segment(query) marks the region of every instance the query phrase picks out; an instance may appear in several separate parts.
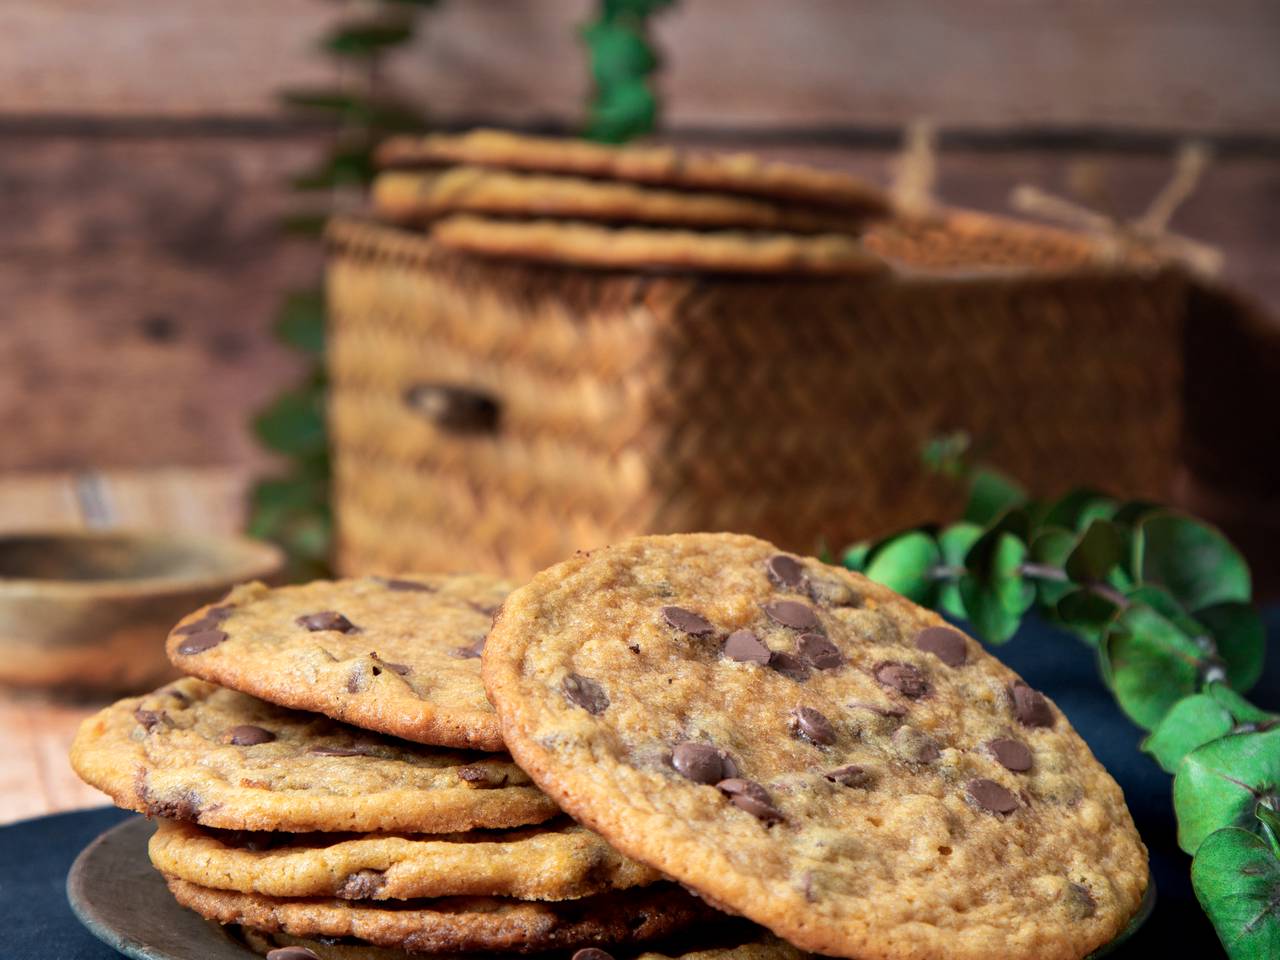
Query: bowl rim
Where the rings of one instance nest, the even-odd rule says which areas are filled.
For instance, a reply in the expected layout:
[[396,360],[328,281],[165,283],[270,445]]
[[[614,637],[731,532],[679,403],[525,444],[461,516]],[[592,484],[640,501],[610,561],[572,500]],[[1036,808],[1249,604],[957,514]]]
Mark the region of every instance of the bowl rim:
[[137,528],[88,529],[71,527],[28,528],[0,531],[0,546],[10,539],[33,538],[91,541],[120,539],[141,543],[179,544],[197,552],[218,550],[230,556],[233,562],[223,571],[197,575],[155,575],[130,579],[68,580],[0,576],[0,597],[29,596],[34,594],[89,598],[98,597],[137,597],[173,593],[214,590],[243,582],[267,578],[279,572],[285,561],[284,553],[277,545],[242,534],[224,534]]

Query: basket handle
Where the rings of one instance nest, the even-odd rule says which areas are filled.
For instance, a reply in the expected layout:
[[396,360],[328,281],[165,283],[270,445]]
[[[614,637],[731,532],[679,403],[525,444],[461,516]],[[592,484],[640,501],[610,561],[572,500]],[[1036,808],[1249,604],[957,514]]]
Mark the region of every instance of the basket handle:
[[500,417],[500,404],[496,397],[479,390],[455,384],[431,382],[421,382],[412,385],[405,390],[403,397],[406,406],[412,411],[425,417],[444,430],[457,433],[482,434],[496,434]]

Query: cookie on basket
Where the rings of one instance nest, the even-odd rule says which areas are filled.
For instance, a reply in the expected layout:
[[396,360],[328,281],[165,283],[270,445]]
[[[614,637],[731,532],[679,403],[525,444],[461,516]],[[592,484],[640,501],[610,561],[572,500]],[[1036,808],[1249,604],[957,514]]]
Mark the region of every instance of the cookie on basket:
[[885,192],[866,181],[840,172],[764,160],[749,154],[702,153],[661,146],[611,146],[579,140],[532,136],[491,129],[479,129],[463,134],[434,134],[423,137],[391,137],[380,146],[376,160],[384,168],[414,168],[469,165],[639,183],[682,190],[696,190],[738,194],[867,214],[886,214],[890,206]]
[[392,903],[314,898],[285,899],[209,889],[174,878],[165,879],[178,902],[210,920],[311,938],[356,938],[379,947],[392,947],[421,953],[474,952],[534,953],[599,945],[637,944],[665,937],[716,917],[715,911],[674,884],[664,883],[621,893],[606,893],[579,900],[543,902],[481,897],[457,897]]
[[512,585],[480,574],[405,578],[370,577],[273,588],[257,583],[237,587],[221,603],[199,610],[179,623],[168,639],[169,658],[181,671],[283,706],[317,712],[363,728],[426,744],[496,751],[503,749],[495,715],[486,700],[479,672],[479,656],[492,616]]
[[758,539],[724,533],[644,537],[580,555],[543,572],[508,598],[486,644],[483,674],[513,757],[563,808],[621,850],[807,950],[863,960],[905,960],[923,957],[1077,960],[1114,938],[1138,909],[1148,881],[1147,857],[1119,788],[1056,707],[973,641],[931,613],[857,574],[785,553]]
[[693,229],[712,228],[810,233],[859,233],[867,218],[854,213],[788,205],[758,198],[712,193],[672,190],[628,183],[601,181],[578,177],[514,172],[482,167],[457,166],[437,171],[387,171],[377,177],[372,188],[373,207],[381,220],[397,223],[423,223],[454,212],[513,218],[546,218],[683,227]]
[[300,713],[189,677],[146,696],[124,699],[83,721],[72,746],[71,762],[80,778],[109,794],[118,806],[146,814],[232,830],[453,832],[475,828],[511,827],[546,821],[559,811],[506,756],[470,753],[423,746],[351,728],[319,715]]
[[505,831],[482,831],[437,835],[247,833],[212,830],[187,822],[161,821],[148,846],[153,866],[168,876],[217,889],[279,897],[331,897],[366,900],[397,900],[450,896],[496,896],[530,900],[565,900],[651,884],[662,878],[658,872],[616,852],[596,834],[565,819],[550,825]]
[[433,224],[431,238],[442,247],[482,256],[523,259],[610,269],[699,271],[717,273],[845,275],[877,274],[889,270],[884,260],[866,250],[855,237],[836,234],[808,236],[789,233],[730,231],[701,232],[651,227],[616,227],[582,222],[546,220],[515,221],[457,213]]

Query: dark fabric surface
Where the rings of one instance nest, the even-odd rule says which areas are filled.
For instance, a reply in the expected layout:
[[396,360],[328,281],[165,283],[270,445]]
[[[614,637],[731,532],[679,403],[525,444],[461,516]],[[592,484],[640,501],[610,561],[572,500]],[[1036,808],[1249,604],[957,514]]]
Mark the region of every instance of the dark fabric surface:
[[[1073,638],[1041,623],[1032,623],[997,653],[1032,684],[1050,693],[1120,784],[1151,855],[1159,894],[1154,914],[1140,933],[1114,955],[1121,960],[1161,955],[1204,958],[1222,955],[1218,941],[1195,900],[1188,880],[1189,859],[1177,849],[1169,777],[1137,748],[1142,733],[1125,719],[1101,684],[1092,653]],[[67,872],[77,853],[93,838],[128,815],[112,808],[47,817],[0,828],[0,957],[10,960],[115,960],[119,956],[84,930],[71,912],[63,889]],[[1269,653],[1266,673],[1250,695],[1259,705],[1280,711],[1280,609],[1267,610]]]

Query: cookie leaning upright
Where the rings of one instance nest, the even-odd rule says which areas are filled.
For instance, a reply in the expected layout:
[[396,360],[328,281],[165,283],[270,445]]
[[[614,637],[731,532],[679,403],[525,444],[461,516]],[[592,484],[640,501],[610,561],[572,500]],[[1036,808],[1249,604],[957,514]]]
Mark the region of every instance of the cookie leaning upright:
[[426,744],[494,751],[503,750],[495,714],[485,698],[479,670],[479,653],[494,612],[510,588],[510,583],[477,574],[401,579],[370,577],[270,589],[262,584],[250,584],[234,589],[221,603],[197,611],[176,625],[166,644],[171,661],[182,671],[282,706],[318,712],[356,726]]
[[1147,883],[1147,858],[1117,786],[1055,707],[972,641],[920,607],[854,573],[781,554],[767,542],[739,535],[697,534],[639,538],[571,559],[540,574],[508,598],[486,644],[483,674],[510,752],[541,788],[611,844],[808,950],[865,960],[934,957],[1078,960],[1119,934],[1139,906]]

